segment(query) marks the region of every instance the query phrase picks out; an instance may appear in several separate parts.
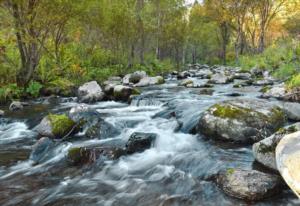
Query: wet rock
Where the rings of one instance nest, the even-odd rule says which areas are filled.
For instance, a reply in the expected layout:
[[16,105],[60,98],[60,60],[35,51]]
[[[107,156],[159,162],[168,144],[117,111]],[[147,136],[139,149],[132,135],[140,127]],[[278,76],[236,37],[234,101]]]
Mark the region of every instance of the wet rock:
[[251,79],[251,74],[249,73],[235,73],[233,76],[234,79],[248,80]]
[[148,133],[134,132],[130,137],[126,145],[126,149],[128,154],[130,154],[138,152],[142,152],[147,149],[152,148],[150,147],[154,144],[155,138],[156,140],[157,135],[153,133]]
[[9,109],[11,111],[15,111],[22,110],[24,106],[24,103],[18,101],[14,101],[10,104]]
[[263,69],[261,69],[257,67],[253,67],[250,71],[251,74],[257,77],[263,76]]
[[80,102],[89,103],[98,102],[96,101],[101,101],[104,97],[104,93],[102,90],[102,89],[96,81],[90,81],[92,82],[88,82],[83,85],[79,87],[78,92],[78,97]]
[[225,95],[227,96],[232,97],[238,97],[243,96],[243,94],[235,92],[231,93]]
[[262,86],[273,85],[274,83],[272,80],[268,79],[260,79],[262,80],[257,80],[253,82],[253,85],[256,86]]
[[146,72],[142,71],[138,71],[134,72],[135,73],[125,75],[122,81],[124,85],[129,85],[130,83],[135,84],[139,82],[139,81],[145,77],[147,77],[147,76]]
[[194,85],[194,81],[191,79],[185,79],[181,81],[178,85],[179,86],[183,86],[187,87],[189,85]]
[[49,157],[49,151],[53,148],[55,144],[54,143],[50,138],[46,137],[43,137],[40,139],[33,145],[31,154],[29,159],[33,161],[36,164],[38,164],[48,159]]
[[217,73],[213,75],[212,75],[210,80],[209,83],[218,84],[226,84],[232,81],[232,78],[223,73]]
[[201,89],[199,93],[199,94],[206,95],[211,95],[215,92],[214,91],[213,89],[207,89],[209,88],[205,89]]
[[84,134],[87,138],[94,139],[94,138],[101,139],[111,138],[116,136],[120,134],[119,130],[117,129],[112,125],[103,119],[97,111],[89,108],[85,105],[80,105],[75,107],[70,110],[69,115],[70,119],[77,123],[80,128],[81,132],[82,131],[86,133]]
[[293,121],[300,121],[300,105],[299,103],[295,103],[285,102],[283,105],[283,109],[288,119],[292,120]]
[[138,87],[143,87],[152,85],[156,85],[163,84],[164,82],[164,78],[160,76],[155,76],[157,77],[145,77],[140,80],[137,84],[134,85]]
[[4,116],[5,112],[2,110],[0,110],[0,117]]
[[278,131],[269,137],[258,142],[253,145],[252,149],[255,160],[262,164],[270,169],[277,170],[276,162],[275,157],[275,151],[276,147],[279,142],[283,137],[284,136],[288,134],[293,133],[300,130],[300,123],[298,123],[279,129]]
[[130,98],[131,95],[137,95],[141,93],[136,89],[131,87],[120,85],[118,85],[114,87],[113,92],[113,96],[115,100],[120,101],[128,102]]
[[256,201],[264,199],[270,197],[279,193],[282,189],[282,182],[280,177],[276,175],[273,175],[253,170],[249,170],[235,169],[231,168],[219,173],[217,177],[217,183],[222,190],[227,194],[234,197],[245,200],[250,201]]
[[178,71],[173,71],[172,70],[171,75],[177,76],[178,75]]
[[238,99],[236,100],[231,100],[219,103],[214,105],[206,111],[200,119],[197,130],[208,137],[228,141],[247,143],[256,142],[269,136],[282,127],[285,122],[285,116],[282,110],[278,107],[273,105],[268,102],[260,100],[246,100]]
[[78,165],[91,164],[101,160],[103,162],[109,160],[115,160],[126,154],[126,152],[123,148],[111,147],[77,147],[69,149],[67,156],[67,159],[70,164],[74,165]]
[[49,115],[43,118],[42,120],[33,130],[39,134],[39,136],[44,136],[52,138],[56,138],[60,139],[68,136],[75,132],[76,128],[76,123],[66,115],[59,115],[49,114]]
[[210,69],[202,69],[200,70],[196,72],[195,72],[194,76],[197,77],[205,79],[207,79],[212,78],[210,77],[214,74],[213,73]]
[[184,79],[191,76],[191,74],[187,71],[183,71],[182,73],[181,71],[177,77],[179,79]]
[[282,84],[276,85],[270,88],[266,87],[265,86],[265,90],[263,94],[262,95],[263,98],[270,98],[283,99],[286,94],[286,89],[284,83]]
[[299,162],[300,156],[300,131],[293,133],[284,136],[278,144],[275,151],[276,155],[276,164],[279,171],[281,175],[285,181],[295,194],[300,198],[300,160]]

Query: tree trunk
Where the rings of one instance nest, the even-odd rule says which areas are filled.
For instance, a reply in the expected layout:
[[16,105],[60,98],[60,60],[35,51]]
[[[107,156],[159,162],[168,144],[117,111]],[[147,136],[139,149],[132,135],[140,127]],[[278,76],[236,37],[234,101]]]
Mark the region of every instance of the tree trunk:
[[144,22],[143,22],[141,13],[143,9],[144,5],[144,0],[138,0],[137,5],[137,18],[139,34],[140,42],[140,64],[144,65],[144,58],[145,42],[145,37],[144,26]]

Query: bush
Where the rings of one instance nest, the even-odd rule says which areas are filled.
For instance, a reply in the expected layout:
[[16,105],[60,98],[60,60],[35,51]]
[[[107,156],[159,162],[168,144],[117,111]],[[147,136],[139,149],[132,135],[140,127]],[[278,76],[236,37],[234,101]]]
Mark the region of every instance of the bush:
[[288,88],[288,89],[292,89],[298,87],[300,87],[300,74],[296,74],[298,75],[293,76],[290,80],[286,82],[286,84]]
[[19,88],[16,84],[10,84],[5,86],[1,88],[0,89],[0,103],[5,103],[12,100],[16,99],[20,99],[21,96],[23,92],[23,89]]
[[291,64],[284,64],[282,65],[274,72],[274,76],[277,78],[284,80],[288,79],[289,78],[297,72],[296,69],[295,65]]
[[29,85],[26,89],[26,93],[30,95],[30,96],[35,98],[39,96],[41,88],[43,87],[40,83],[33,81],[31,81]]

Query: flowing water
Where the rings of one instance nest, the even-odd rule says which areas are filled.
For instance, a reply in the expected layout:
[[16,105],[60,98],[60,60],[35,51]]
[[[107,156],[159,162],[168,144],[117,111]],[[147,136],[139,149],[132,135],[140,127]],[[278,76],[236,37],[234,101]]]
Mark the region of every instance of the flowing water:
[[[31,130],[43,117],[49,113],[65,112],[78,103],[74,100],[59,99],[53,102],[34,101],[33,105],[20,112],[11,113],[7,112],[6,117],[0,120],[0,206],[21,205],[56,206],[71,205],[135,206],[204,205],[247,205],[251,204],[227,196],[211,181],[211,177],[222,169],[230,167],[251,168],[260,169],[254,162],[250,146],[227,144],[210,140],[198,134],[189,134],[197,122],[202,112],[215,103],[223,100],[237,98],[226,95],[236,91],[244,96],[238,98],[258,98],[260,87],[247,87],[239,89],[233,89],[232,84],[215,86],[213,96],[199,95],[199,89],[189,89],[176,86],[178,82],[170,79],[163,85],[144,88],[141,96],[133,99],[130,105],[116,102],[100,102],[89,106],[96,109],[100,116],[115,126],[121,132],[117,137],[103,140],[93,139],[86,140],[78,138],[73,141],[57,143],[55,148],[48,154],[44,162],[38,165],[33,165],[29,158],[31,147],[36,141],[35,135]],[[67,164],[66,157],[68,149],[74,146],[101,145],[123,145],[133,132],[148,132],[158,134],[154,147],[143,152],[123,157],[116,161],[95,162],[95,164],[82,167],[73,167]],[[250,205],[299,205],[300,203],[287,188],[281,195]]]

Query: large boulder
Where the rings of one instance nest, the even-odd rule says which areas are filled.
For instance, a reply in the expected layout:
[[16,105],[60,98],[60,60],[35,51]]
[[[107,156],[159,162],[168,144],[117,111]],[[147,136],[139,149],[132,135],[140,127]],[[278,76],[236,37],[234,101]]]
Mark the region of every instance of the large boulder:
[[131,95],[137,95],[141,93],[136,89],[128,86],[118,85],[116,86],[115,86],[113,90],[113,94],[114,100],[128,102],[130,98]]
[[225,73],[217,73],[213,75],[212,74],[210,81],[208,82],[215,84],[226,84],[232,81],[232,79],[229,75],[228,77]]
[[157,136],[156,134],[152,133],[148,133],[134,132],[130,137],[126,145],[126,149],[128,154],[131,154],[137,152],[142,152],[145,150],[150,148],[153,144]]
[[56,138],[60,139],[66,137],[70,135],[74,132],[76,131],[76,123],[66,115],[61,115],[49,114],[48,116],[44,117],[40,123],[32,130],[36,131],[39,135],[39,136],[43,136],[52,138]]
[[214,138],[226,141],[230,141],[244,143],[250,143],[259,141],[269,136],[282,127],[285,122],[285,116],[283,112],[279,107],[262,100],[246,100],[238,99],[236,100],[231,100],[222,102],[214,105],[207,110],[201,117],[197,128],[199,132],[210,138]]
[[124,149],[115,147],[75,147],[68,150],[67,158],[68,162],[72,165],[78,165],[91,164],[97,161],[103,160],[101,161],[103,162],[109,160],[115,160],[124,155],[126,155],[126,151]]
[[217,183],[222,190],[227,194],[236,198],[237,198],[249,201],[257,201],[266,198],[270,197],[279,193],[282,189],[282,182],[280,177],[276,175],[273,175],[253,170],[249,170],[235,169],[231,168],[221,172],[217,176]]
[[105,96],[103,91],[102,90],[102,89],[96,81],[90,81],[92,82],[88,82],[78,88],[78,97],[80,102],[89,103],[91,103],[103,100],[104,96]]
[[79,105],[77,106],[72,108],[69,112],[69,116],[71,120],[77,123],[80,130],[84,132],[85,137],[92,139],[96,138],[98,139],[102,139],[111,138],[116,136],[120,134],[120,132],[111,124],[103,119],[99,113],[95,110],[91,109],[85,105]]
[[293,133],[284,136],[278,144],[276,148],[276,164],[279,171],[284,180],[297,196],[300,198],[300,160],[299,162],[300,156],[300,131]]
[[10,104],[9,109],[11,111],[18,111],[23,109],[25,107],[23,106],[28,106],[28,104],[24,102],[16,101],[14,101]]
[[30,153],[30,158],[29,158],[34,164],[38,164],[44,161],[49,159],[50,157],[50,151],[54,146],[54,141],[47,137],[43,137],[40,139],[33,145],[31,155]]
[[163,84],[164,82],[164,78],[161,76],[158,76],[154,77],[145,77],[140,80],[137,84],[134,85],[138,87],[143,87],[147,86],[156,85]]
[[288,119],[292,120],[293,121],[300,121],[300,104],[298,103],[285,102],[283,105],[283,109]]
[[191,74],[187,71],[182,71],[184,72],[180,72],[177,77],[177,79],[184,79],[191,76]]
[[286,89],[284,83],[283,84],[279,84],[272,87],[268,89],[266,87],[265,91],[266,90],[262,95],[263,98],[270,98],[283,99],[286,94]]
[[246,73],[234,73],[233,77],[234,79],[249,80],[251,79],[251,74],[249,73],[244,72]]
[[262,164],[270,169],[277,170],[276,162],[275,157],[275,150],[277,145],[282,138],[286,135],[300,130],[300,123],[298,123],[279,129],[278,131],[269,137],[258,142],[254,144],[253,145],[252,149],[255,160]]

